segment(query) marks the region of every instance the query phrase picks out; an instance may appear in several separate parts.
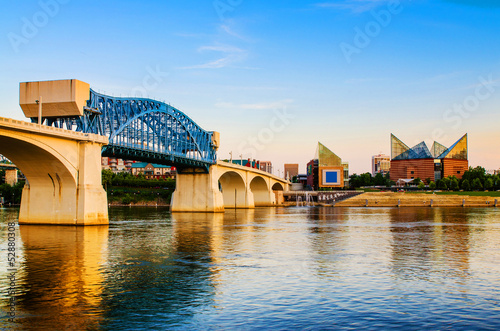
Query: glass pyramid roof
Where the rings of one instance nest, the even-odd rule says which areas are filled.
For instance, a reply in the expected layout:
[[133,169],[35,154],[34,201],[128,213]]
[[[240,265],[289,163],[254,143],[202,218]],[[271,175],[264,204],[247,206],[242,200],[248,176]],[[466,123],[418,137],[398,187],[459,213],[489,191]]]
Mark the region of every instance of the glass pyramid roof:
[[319,142],[318,143],[318,147],[316,153],[316,157],[318,160],[318,166],[342,166],[342,161],[340,157],[339,157],[325,146]]
[[443,159],[445,158],[450,159],[454,159],[467,160],[468,158],[468,145],[467,134],[463,136],[449,148],[438,157],[438,158]]
[[426,144],[422,140],[422,142],[413,147],[409,149],[403,153],[397,156],[394,160],[417,159],[433,158],[433,157],[428,148]]
[[437,158],[447,150],[447,147],[441,144],[436,141],[434,141],[434,142],[431,149],[431,153],[433,157]]
[[467,137],[467,133],[463,136],[454,144],[449,148],[447,148],[443,145],[435,141],[430,152],[425,142],[422,142],[411,148],[410,148],[395,136],[391,133],[391,144],[392,160],[403,160],[416,159],[435,158],[442,159],[446,158],[451,159],[456,159],[467,160],[468,156]]
[[409,147],[396,137],[395,135],[391,134],[391,155],[392,159],[409,150]]

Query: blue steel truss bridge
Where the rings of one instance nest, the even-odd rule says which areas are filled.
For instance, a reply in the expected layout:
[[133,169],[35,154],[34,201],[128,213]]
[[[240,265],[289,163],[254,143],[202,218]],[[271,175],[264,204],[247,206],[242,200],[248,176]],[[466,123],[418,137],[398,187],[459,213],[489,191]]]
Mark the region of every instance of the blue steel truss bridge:
[[[218,147],[218,132],[206,131],[181,111],[165,103],[145,98],[114,97],[98,93],[90,88],[90,94],[83,111],[83,115],[77,116],[49,117],[41,116],[42,124],[72,131],[102,135],[109,137],[109,144],[103,147],[101,155],[125,159],[150,162],[176,166],[178,170],[198,168],[208,172],[210,165],[216,164],[216,151]],[[30,117],[33,123],[38,123],[38,117]]]

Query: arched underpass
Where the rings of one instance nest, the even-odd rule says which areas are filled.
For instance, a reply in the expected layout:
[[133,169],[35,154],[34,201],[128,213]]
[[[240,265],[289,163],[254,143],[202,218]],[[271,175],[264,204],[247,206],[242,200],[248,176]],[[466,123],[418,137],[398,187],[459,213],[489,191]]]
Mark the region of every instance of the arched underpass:
[[101,184],[101,173],[100,164],[101,146],[107,143],[106,137],[63,130],[5,118],[0,118],[0,152],[16,164],[28,180],[23,190],[19,215],[19,224],[54,224],[77,225],[108,224],[107,201],[106,194]]
[[233,171],[228,171],[223,174],[219,179],[220,188],[222,192],[223,196],[224,206],[226,208],[245,208],[249,205],[246,202],[249,197],[247,192],[245,183],[242,177],[237,173]]
[[250,182],[250,188],[253,194],[255,207],[264,206],[268,206],[273,205],[273,203],[270,192],[268,186],[266,182],[262,177],[257,176]]

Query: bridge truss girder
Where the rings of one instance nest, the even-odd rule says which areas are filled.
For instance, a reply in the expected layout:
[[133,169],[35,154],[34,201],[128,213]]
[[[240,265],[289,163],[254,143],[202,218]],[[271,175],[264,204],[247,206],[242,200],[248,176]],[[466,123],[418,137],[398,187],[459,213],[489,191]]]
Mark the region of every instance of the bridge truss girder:
[[[179,168],[188,167],[199,167],[208,171],[209,166],[216,163],[216,147],[212,141],[213,132],[205,131],[186,115],[177,109],[162,102],[141,98],[115,98],[90,90],[90,96],[83,116],[58,118],[43,118],[43,123],[47,125],[79,132],[99,134],[109,137],[109,145],[102,147],[103,156],[111,156],[126,159],[153,162],[168,165],[173,165]],[[32,119],[33,123],[37,121],[36,117]]]

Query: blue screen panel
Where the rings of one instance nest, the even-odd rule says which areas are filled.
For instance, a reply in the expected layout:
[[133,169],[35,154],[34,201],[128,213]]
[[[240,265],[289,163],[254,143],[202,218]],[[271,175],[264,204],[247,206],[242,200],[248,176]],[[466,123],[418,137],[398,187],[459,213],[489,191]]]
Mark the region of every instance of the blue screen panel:
[[338,171],[325,171],[325,184],[337,184],[338,182]]

